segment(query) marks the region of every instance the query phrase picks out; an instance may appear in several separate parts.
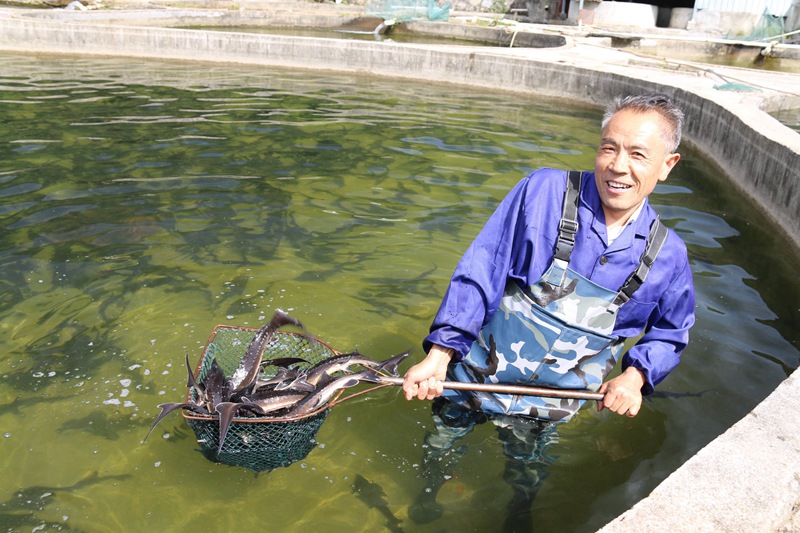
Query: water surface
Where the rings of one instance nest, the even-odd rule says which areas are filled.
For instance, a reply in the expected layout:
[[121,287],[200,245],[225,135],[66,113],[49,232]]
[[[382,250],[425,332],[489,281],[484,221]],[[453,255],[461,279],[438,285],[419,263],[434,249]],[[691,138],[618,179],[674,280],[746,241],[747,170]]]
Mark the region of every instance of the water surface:
[[[467,451],[438,498],[445,507],[443,518],[421,527],[408,519],[408,506],[425,484],[421,474],[422,438],[431,425],[428,404],[404,402],[396,389],[378,391],[335,407],[318,434],[319,445],[302,462],[256,477],[248,470],[213,464],[195,451],[194,435],[178,415],[169,418],[142,444],[161,403],[181,400],[185,392],[184,354],[195,362],[215,324],[260,326],[278,306],[304,321],[311,331],[344,352],[354,348],[380,359],[412,347],[414,359],[458,258],[502,197],[523,176],[537,167],[592,168],[601,111],[569,103],[384,79],[249,67],[109,59],[69,59],[11,55],[0,58],[0,210],[4,228],[0,238],[0,468],[0,530],[160,531],[380,531],[387,518],[351,492],[358,475],[381,486],[389,509],[408,531],[493,531],[503,519],[512,490],[503,482],[503,457],[495,429],[483,424],[465,439]],[[686,149],[677,169],[652,197],[662,218],[687,241],[698,288],[698,320],[683,362],[632,421],[588,407],[559,431],[558,457],[532,507],[540,531],[594,531],[648,494],[666,476],[751,409],[798,366],[798,260],[763,217],[697,153]]]

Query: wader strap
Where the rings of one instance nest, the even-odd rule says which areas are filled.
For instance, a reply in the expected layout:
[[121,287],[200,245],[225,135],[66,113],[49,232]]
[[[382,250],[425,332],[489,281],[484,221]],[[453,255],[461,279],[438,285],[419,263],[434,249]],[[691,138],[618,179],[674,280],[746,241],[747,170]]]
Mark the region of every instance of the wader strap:
[[639,265],[628,278],[620,290],[614,302],[616,305],[621,305],[628,301],[636,290],[643,284],[655,260],[665,243],[668,232],[667,228],[661,223],[659,218],[656,218],[652,225],[647,241],[645,250],[641,257]]
[[572,171],[568,172],[567,187],[565,192],[562,210],[562,215],[559,225],[559,230],[558,239],[556,244],[555,259],[568,263],[575,244],[575,238],[578,228],[578,206],[581,187],[582,175],[581,171]]

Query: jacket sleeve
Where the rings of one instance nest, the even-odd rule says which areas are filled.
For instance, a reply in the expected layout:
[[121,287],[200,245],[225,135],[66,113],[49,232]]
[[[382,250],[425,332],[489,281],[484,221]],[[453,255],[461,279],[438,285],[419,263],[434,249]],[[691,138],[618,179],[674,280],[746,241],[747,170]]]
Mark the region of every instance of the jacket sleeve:
[[[509,276],[525,281],[525,273],[535,252],[530,225],[537,226],[536,216],[525,211],[530,208],[536,211],[539,196],[547,195],[549,190],[557,188],[549,185],[566,180],[546,179],[551,175],[555,178],[564,173],[555,171],[545,174],[540,170],[521,180],[508,194],[488,220],[484,227],[469,247],[456,268],[428,335],[422,344],[426,352],[435,344],[454,349],[459,359],[466,355],[482,328],[498,307]],[[537,197],[537,201],[531,200],[531,194]]]
[[690,264],[684,250],[683,263],[676,270],[676,274],[670,281],[649,321],[643,337],[622,358],[622,369],[632,366],[638,369],[644,374],[646,382],[642,390],[643,394],[651,394],[655,386],[667,376],[679,363],[681,353],[688,343],[689,337],[689,330],[695,321],[695,297]]

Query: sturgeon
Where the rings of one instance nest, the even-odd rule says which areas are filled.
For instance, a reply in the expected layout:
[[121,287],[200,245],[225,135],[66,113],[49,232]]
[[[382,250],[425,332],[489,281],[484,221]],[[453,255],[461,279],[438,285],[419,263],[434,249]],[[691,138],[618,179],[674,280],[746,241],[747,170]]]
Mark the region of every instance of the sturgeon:
[[344,354],[326,359],[318,363],[305,372],[305,381],[312,385],[318,385],[323,379],[336,373],[349,371],[351,367],[358,365],[376,372],[383,372],[391,374],[393,376],[398,376],[397,369],[402,361],[408,356],[410,352],[404,352],[384,361],[379,361],[361,354],[357,350],[349,354]]
[[343,376],[336,378],[326,385],[315,390],[289,408],[282,418],[295,417],[301,417],[310,414],[329,402],[333,395],[340,390],[358,385],[362,382],[379,383],[383,383],[380,377],[374,370],[366,369],[360,372]]
[[263,353],[265,348],[275,331],[284,326],[290,324],[305,329],[302,323],[282,311],[283,310],[277,309],[270,322],[261,328],[256,334],[250,343],[243,358],[229,380],[230,386],[232,392],[238,392],[244,390],[254,382],[260,371]]

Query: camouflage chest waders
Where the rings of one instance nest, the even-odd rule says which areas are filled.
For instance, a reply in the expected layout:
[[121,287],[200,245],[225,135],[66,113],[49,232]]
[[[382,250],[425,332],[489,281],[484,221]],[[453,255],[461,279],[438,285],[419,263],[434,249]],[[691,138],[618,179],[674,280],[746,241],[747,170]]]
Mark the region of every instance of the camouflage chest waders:
[[[449,379],[468,382],[527,384],[561,388],[598,390],[606,375],[614,368],[624,340],[612,334],[618,310],[644,281],[666,238],[667,230],[657,218],[653,224],[639,265],[619,290],[612,290],[598,285],[569,268],[569,261],[578,227],[577,218],[582,173],[573,171],[569,173],[555,254],[551,265],[541,278],[526,291],[511,279],[507,285],[498,309],[482,330],[465,358],[449,367]],[[460,404],[492,414],[524,415],[551,421],[568,421],[583,404],[584,400],[575,400],[446,390],[444,396]]]

